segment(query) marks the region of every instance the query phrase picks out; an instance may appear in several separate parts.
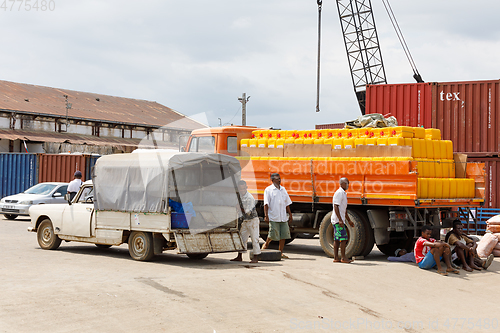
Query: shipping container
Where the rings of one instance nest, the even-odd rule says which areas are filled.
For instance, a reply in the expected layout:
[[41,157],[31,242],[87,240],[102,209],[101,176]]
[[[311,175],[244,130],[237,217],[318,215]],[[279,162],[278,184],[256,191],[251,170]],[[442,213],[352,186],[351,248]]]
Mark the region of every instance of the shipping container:
[[345,124],[346,123],[335,123],[331,124],[323,124],[315,125],[315,129],[317,130],[326,129],[340,129],[344,128]]
[[366,91],[366,110],[365,114],[379,113],[384,115],[389,114],[397,118],[399,125],[428,128],[432,127],[432,112],[434,88],[436,84],[432,83],[414,83],[410,84],[368,85]]
[[367,86],[366,114],[378,113],[394,115],[398,121],[399,125],[433,127],[441,130],[442,138],[454,141],[454,152],[471,153],[500,153],[500,80],[491,80],[489,81],[477,81],[434,83],[397,84],[385,85],[371,85]]
[[23,192],[37,183],[37,161],[38,157],[36,154],[18,153],[0,153],[0,197],[3,197]]
[[49,154],[41,154],[39,157],[39,173],[38,182],[69,182],[74,179],[74,172],[78,170],[82,172],[83,177],[82,178],[83,181],[87,180],[86,178],[86,156],[84,155]]
[[474,162],[485,163],[485,178],[484,182],[485,202],[484,207],[489,208],[500,208],[500,194],[498,190],[499,186],[500,168],[500,157],[468,157],[468,161]]
[[442,135],[445,138],[453,141],[456,152],[500,152],[499,140],[500,132],[500,80],[492,81],[459,82],[439,83],[436,87],[436,111],[433,120],[433,127],[441,129]]
[[97,160],[100,156],[97,156],[93,155],[91,156],[87,156],[86,159],[86,165],[85,180],[91,180],[92,178],[92,171],[95,164]]

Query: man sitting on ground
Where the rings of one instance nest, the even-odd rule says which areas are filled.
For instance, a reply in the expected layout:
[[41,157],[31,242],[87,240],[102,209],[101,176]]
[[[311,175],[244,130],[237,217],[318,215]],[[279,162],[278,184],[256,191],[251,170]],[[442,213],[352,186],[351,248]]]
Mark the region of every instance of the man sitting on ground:
[[[451,266],[451,252],[449,244],[431,238],[432,230],[431,226],[424,225],[421,230],[421,237],[416,241],[414,251],[416,262],[421,269],[430,269],[437,265],[438,273],[444,276],[448,275],[448,271],[459,275],[459,271]],[[444,258],[447,267],[446,271],[442,269],[440,260]]]
[[469,272],[473,272],[473,269],[478,270],[482,270],[481,266],[485,268],[489,267],[493,259],[493,255],[490,255],[489,258],[484,261],[478,258],[476,251],[477,246],[475,241],[471,238],[467,237],[463,231],[463,225],[460,220],[456,219],[453,223],[453,228],[446,236],[445,240],[450,244],[451,253],[455,252],[462,264],[463,269]]

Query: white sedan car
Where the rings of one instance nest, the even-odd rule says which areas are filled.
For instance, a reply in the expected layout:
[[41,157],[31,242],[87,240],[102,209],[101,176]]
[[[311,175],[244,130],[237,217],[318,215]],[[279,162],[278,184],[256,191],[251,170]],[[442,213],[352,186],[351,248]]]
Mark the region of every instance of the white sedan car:
[[14,220],[18,216],[29,216],[29,209],[31,205],[46,204],[62,204],[67,203],[64,198],[67,191],[68,183],[56,182],[46,182],[44,183],[40,183],[21,193],[5,197],[0,200],[0,213],[4,214],[5,217],[10,220]]

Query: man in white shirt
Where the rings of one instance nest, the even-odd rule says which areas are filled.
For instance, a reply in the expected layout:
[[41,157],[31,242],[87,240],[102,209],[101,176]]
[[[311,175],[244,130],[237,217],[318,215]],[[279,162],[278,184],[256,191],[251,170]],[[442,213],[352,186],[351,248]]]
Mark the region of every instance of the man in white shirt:
[[[331,219],[331,223],[333,224],[334,242],[334,262],[350,263],[353,262],[346,257],[345,252],[348,237],[345,224],[346,220],[353,228],[354,226],[347,213],[347,196],[346,191],[348,190],[349,182],[347,178],[343,177],[339,182],[340,186],[333,196],[333,208],[334,208]],[[339,260],[338,252],[340,246],[341,257]]]
[[292,202],[285,188],[280,185],[281,181],[280,175],[274,172],[271,176],[271,180],[273,184],[267,187],[264,192],[264,212],[265,216],[264,221],[269,223],[269,230],[266,242],[261,249],[266,249],[271,241],[279,241],[279,248],[282,258],[286,259],[288,258],[283,252],[285,240],[291,238],[289,225],[292,221],[292,214],[289,206],[290,206]]
[[[252,251],[254,255],[250,263],[258,263],[258,256],[261,252],[259,241],[259,223],[260,223],[255,206],[255,200],[251,194],[247,190],[247,183],[243,180],[239,180],[238,186],[244,213],[238,208],[239,217],[243,219],[240,230],[240,234],[242,239],[245,251],[247,250],[247,245],[248,237],[250,236],[252,243]],[[232,261],[242,261],[242,252],[239,252],[236,258],[230,260]]]
[[70,195],[70,200],[73,200],[74,197],[78,192],[79,191],[82,184],[82,182],[81,177],[82,179],[82,174],[80,171],[76,171],[74,174],[75,179],[70,182],[68,186],[67,191]]

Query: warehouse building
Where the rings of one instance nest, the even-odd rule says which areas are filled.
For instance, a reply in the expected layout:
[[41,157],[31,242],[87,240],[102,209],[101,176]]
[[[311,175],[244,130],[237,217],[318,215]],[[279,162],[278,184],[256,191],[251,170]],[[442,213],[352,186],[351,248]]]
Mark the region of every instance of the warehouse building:
[[132,151],[137,148],[178,148],[179,137],[187,135],[194,129],[207,126],[156,102],[119,97],[4,81],[0,81],[0,152],[61,153],[107,154]]

